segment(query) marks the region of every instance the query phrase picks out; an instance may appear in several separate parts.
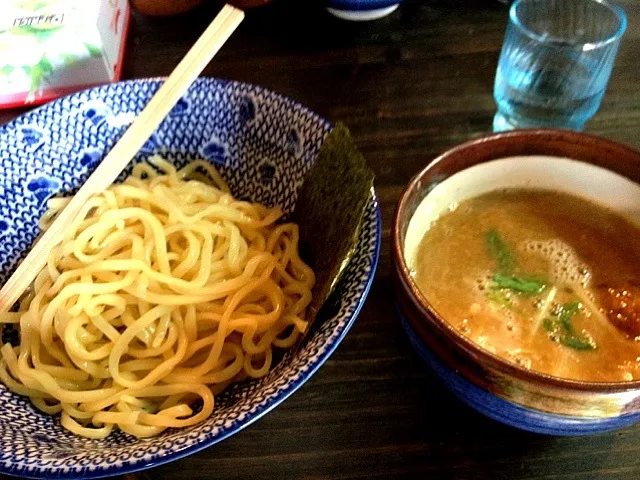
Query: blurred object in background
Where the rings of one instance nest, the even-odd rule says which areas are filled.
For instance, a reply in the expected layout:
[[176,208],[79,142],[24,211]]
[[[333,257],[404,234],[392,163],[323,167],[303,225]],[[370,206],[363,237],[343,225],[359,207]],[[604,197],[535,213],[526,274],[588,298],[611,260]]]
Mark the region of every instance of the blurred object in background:
[[129,6],[126,0],[43,0],[35,1],[13,0],[0,0],[2,11],[0,18],[0,108],[11,108],[26,105],[36,105],[88,87],[120,80],[129,15]]
[[134,9],[140,13],[145,15],[160,16],[167,16],[185,12],[203,3],[204,0],[131,0],[131,4]]
[[378,19],[390,14],[396,10],[400,4],[402,0],[326,0],[327,10],[332,14],[341,19],[352,21],[366,21]]
[[598,110],[611,74],[619,43],[627,24],[625,13],[622,9],[605,0],[516,0],[510,8],[510,15],[495,81],[494,96],[499,109],[494,120],[494,131],[510,130],[516,128],[532,128],[541,126],[582,130],[585,124]]
[[[332,14],[344,20],[357,21],[366,21],[378,19],[390,14],[395,11],[403,0],[295,0],[302,2],[312,1],[319,9],[323,6]],[[130,0],[131,4],[135,10],[144,15],[157,16],[168,16],[183,13],[211,0]],[[226,0],[227,3],[242,9],[249,9],[269,5],[273,0]]]
[[[144,15],[157,16],[168,16],[183,13],[202,4],[206,0],[131,0],[132,6],[140,13]],[[264,6],[272,2],[270,0],[227,0],[226,2],[239,8],[246,9]]]
[[243,9],[254,8],[264,6],[269,4],[272,0],[228,0],[228,4],[229,3],[239,8]]

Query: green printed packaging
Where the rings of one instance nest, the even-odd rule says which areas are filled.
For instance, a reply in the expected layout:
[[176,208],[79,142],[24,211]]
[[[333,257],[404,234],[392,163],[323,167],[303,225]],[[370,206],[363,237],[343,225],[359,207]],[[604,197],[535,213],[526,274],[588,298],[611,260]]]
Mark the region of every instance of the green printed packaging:
[[0,5],[0,109],[39,104],[91,86],[113,82],[120,79],[130,11],[127,0],[1,0]]

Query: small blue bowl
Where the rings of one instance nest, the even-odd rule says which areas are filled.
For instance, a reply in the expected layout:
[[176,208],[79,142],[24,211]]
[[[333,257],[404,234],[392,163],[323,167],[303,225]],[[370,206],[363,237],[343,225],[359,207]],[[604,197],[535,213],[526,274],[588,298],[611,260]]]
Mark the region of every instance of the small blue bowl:
[[327,0],[327,10],[336,17],[346,20],[353,21],[367,21],[379,19],[394,12],[399,6],[402,0]]
[[[0,383],[0,473],[37,478],[92,478],[124,474],[158,465],[186,456],[229,437],[275,408],[308,380],[335,350],[357,317],[373,280],[378,258],[381,232],[380,212],[375,194],[372,190],[356,252],[339,287],[340,301],[334,316],[326,320],[300,351],[286,354],[265,378],[234,384],[216,397],[216,408],[208,420],[189,428],[167,430],[153,439],[137,439],[122,432],[115,432],[103,441],[78,437],[63,429],[58,418],[41,414],[24,398],[12,393]],[[332,124],[294,101],[256,86],[235,82],[202,78],[193,85],[147,142],[134,162],[139,162],[158,152],[180,167],[193,158],[203,158],[217,166],[235,194],[248,200],[280,206],[289,214],[294,208],[298,190]],[[26,253],[38,233],[37,222],[44,211],[47,199],[57,193],[74,191],[82,184],[162,84],[162,80],[136,80],[109,85],[74,94],[32,111],[0,127],[0,284],[4,282],[17,263]]]

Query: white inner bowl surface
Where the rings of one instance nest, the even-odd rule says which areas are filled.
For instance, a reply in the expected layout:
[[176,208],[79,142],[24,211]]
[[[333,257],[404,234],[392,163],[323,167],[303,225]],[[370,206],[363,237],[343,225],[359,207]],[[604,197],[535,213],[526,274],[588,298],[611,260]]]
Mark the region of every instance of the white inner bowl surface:
[[589,163],[567,158],[535,155],[537,156],[518,156],[499,159],[472,166],[455,174],[438,184],[421,186],[431,190],[417,207],[409,223],[404,243],[404,258],[409,270],[413,269],[420,241],[435,220],[461,202],[492,191],[511,188],[551,190],[584,198],[621,214],[640,226],[640,185],[619,174]]

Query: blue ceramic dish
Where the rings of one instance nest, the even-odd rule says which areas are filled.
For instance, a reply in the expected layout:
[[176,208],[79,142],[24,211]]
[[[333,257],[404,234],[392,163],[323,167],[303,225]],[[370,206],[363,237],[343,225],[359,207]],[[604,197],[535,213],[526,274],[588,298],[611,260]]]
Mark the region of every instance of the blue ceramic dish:
[[489,191],[507,188],[541,188],[568,192],[604,205],[635,220],[640,219],[640,153],[611,141],[575,132],[559,130],[523,130],[489,136],[453,148],[436,159],[411,180],[399,201],[393,227],[394,280],[401,320],[413,346],[447,388],[471,407],[496,420],[524,430],[554,435],[583,435],[617,429],[640,421],[640,381],[596,382],[578,381],[536,372],[510,362],[473,342],[451,325],[423,295],[413,280],[405,254],[423,234],[429,223],[449,206]]
[[[157,437],[139,440],[119,431],[104,440],[90,440],[74,436],[60,426],[59,419],[38,413],[26,399],[12,393],[0,384],[0,473],[41,478],[94,478],[137,471],[184,457],[231,436],[274,408],[301,386],[328,358],[348,331],[359,312],[373,279],[378,257],[381,231],[380,212],[373,189],[356,253],[339,288],[341,301],[334,316],[327,320],[296,355],[287,354],[265,378],[232,386],[216,398],[216,409],[207,421],[188,429],[166,431]],[[138,162],[157,152],[180,166],[193,158],[205,158],[220,169],[235,194],[247,199],[278,206],[291,213],[300,186],[331,126],[327,121],[292,100],[255,86],[213,79],[199,79],[154,134],[134,161]],[[59,100],[24,115],[0,128],[0,283],[4,281],[37,235],[37,222],[49,197],[78,188],[145,105],[161,84],[162,80],[140,80],[119,83],[81,92]]]
[[327,0],[327,8],[329,12],[338,17],[346,20],[355,21],[366,21],[378,19],[390,14],[398,8],[402,0]]
[[604,432],[619,429],[637,423],[640,419],[640,414],[636,413],[607,418],[588,418],[553,414],[526,407],[504,399],[480,388],[445,364],[442,360],[429,349],[399,308],[398,313],[405,331],[412,346],[424,362],[430,367],[442,384],[460,400],[477,411],[497,421],[513,427],[537,433],[560,436],[578,436]]

